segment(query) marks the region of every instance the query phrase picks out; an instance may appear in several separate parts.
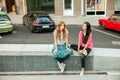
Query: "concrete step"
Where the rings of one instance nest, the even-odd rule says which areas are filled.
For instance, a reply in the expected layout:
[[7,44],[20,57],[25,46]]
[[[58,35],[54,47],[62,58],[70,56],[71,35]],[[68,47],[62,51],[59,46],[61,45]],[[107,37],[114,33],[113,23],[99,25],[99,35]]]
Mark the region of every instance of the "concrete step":
[[[28,71],[24,72],[0,72],[0,75],[12,75],[10,76],[17,75],[79,75],[80,73],[80,71],[67,71],[63,72],[57,71]],[[101,71],[86,71],[85,70],[84,75],[107,75],[107,72]]]
[[94,48],[93,51],[94,54],[92,55],[94,56],[93,63],[93,70],[102,71],[120,71],[120,66],[119,68],[120,64],[120,61],[119,63],[120,59],[120,49],[115,49],[101,48]]
[[[33,51],[2,51],[1,53],[0,51],[1,56],[0,54],[0,63],[1,67],[0,68],[0,72],[9,72],[14,71],[12,72],[16,71],[14,72],[23,71],[60,71],[59,67],[58,69],[58,65],[56,61],[56,59],[55,61],[52,57],[52,53],[51,52],[47,52]],[[66,65],[66,69],[64,70],[69,71],[76,71],[80,70],[81,64],[80,65],[81,61],[80,63],[80,57],[76,55],[73,55],[71,56],[65,61]],[[92,60],[92,56],[89,56],[87,59],[89,66],[87,69],[88,70],[93,70],[89,68],[93,68],[92,67],[92,65],[94,63],[89,63],[94,61],[89,61]],[[91,67],[90,66],[91,64]]]
[[23,76],[19,75],[21,76],[18,75],[14,76],[16,75],[11,76],[7,75],[9,76],[0,76],[0,79],[5,80],[108,80],[108,79],[107,75],[86,75],[82,76],[76,75],[30,75],[32,76],[26,75],[21,75]]
[[[60,69],[58,67],[57,63],[52,57],[52,55],[51,50],[53,45],[51,44],[0,44],[0,72],[17,72],[36,71],[60,71]],[[95,71],[120,71],[120,62],[119,64],[120,58],[120,49],[116,49],[98,48],[93,48],[92,52],[88,56],[86,60],[86,70]],[[74,54],[68,58],[65,62],[67,65],[65,71],[79,71],[81,67],[80,56],[74,50]]]

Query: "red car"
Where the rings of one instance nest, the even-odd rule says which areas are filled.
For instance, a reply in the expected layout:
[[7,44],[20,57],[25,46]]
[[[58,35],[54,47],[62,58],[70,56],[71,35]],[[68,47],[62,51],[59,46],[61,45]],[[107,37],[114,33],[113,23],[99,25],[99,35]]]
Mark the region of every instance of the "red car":
[[108,19],[99,19],[98,22],[101,27],[108,29],[117,30],[115,31],[120,31],[120,14],[115,14],[111,15]]

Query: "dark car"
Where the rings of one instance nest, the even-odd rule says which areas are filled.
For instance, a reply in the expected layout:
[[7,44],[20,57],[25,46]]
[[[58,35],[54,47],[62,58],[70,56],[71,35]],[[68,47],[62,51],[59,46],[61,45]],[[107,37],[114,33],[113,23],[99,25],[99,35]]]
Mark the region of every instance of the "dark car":
[[99,19],[98,22],[101,27],[108,29],[117,30],[115,31],[120,31],[120,14],[114,14],[109,17],[110,18],[104,19]]
[[48,14],[46,12],[42,11],[32,11],[23,16],[23,25],[24,25],[29,27],[31,32],[39,31],[48,29],[52,31],[55,29],[55,24],[54,20],[52,20]]

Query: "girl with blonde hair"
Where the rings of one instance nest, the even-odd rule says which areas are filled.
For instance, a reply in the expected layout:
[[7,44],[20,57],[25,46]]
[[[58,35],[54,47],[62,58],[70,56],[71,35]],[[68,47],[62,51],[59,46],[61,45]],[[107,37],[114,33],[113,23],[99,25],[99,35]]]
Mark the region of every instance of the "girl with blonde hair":
[[66,64],[64,64],[64,62],[73,52],[70,47],[69,45],[68,47],[68,31],[64,22],[63,21],[59,22],[59,23],[53,33],[54,37],[54,45],[52,50],[53,58],[57,60],[58,65],[61,70],[61,72],[65,72],[64,71]]

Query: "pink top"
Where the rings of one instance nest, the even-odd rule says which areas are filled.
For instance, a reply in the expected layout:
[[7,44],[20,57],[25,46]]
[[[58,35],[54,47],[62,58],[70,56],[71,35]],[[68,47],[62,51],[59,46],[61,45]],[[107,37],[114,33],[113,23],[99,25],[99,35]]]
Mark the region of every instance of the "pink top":
[[[78,41],[78,45],[83,46],[84,48],[85,45],[82,40],[83,35],[82,32],[82,31],[79,32]],[[92,34],[91,32],[88,39],[89,40],[85,43],[88,44],[88,48],[92,49],[93,47],[92,38]]]

